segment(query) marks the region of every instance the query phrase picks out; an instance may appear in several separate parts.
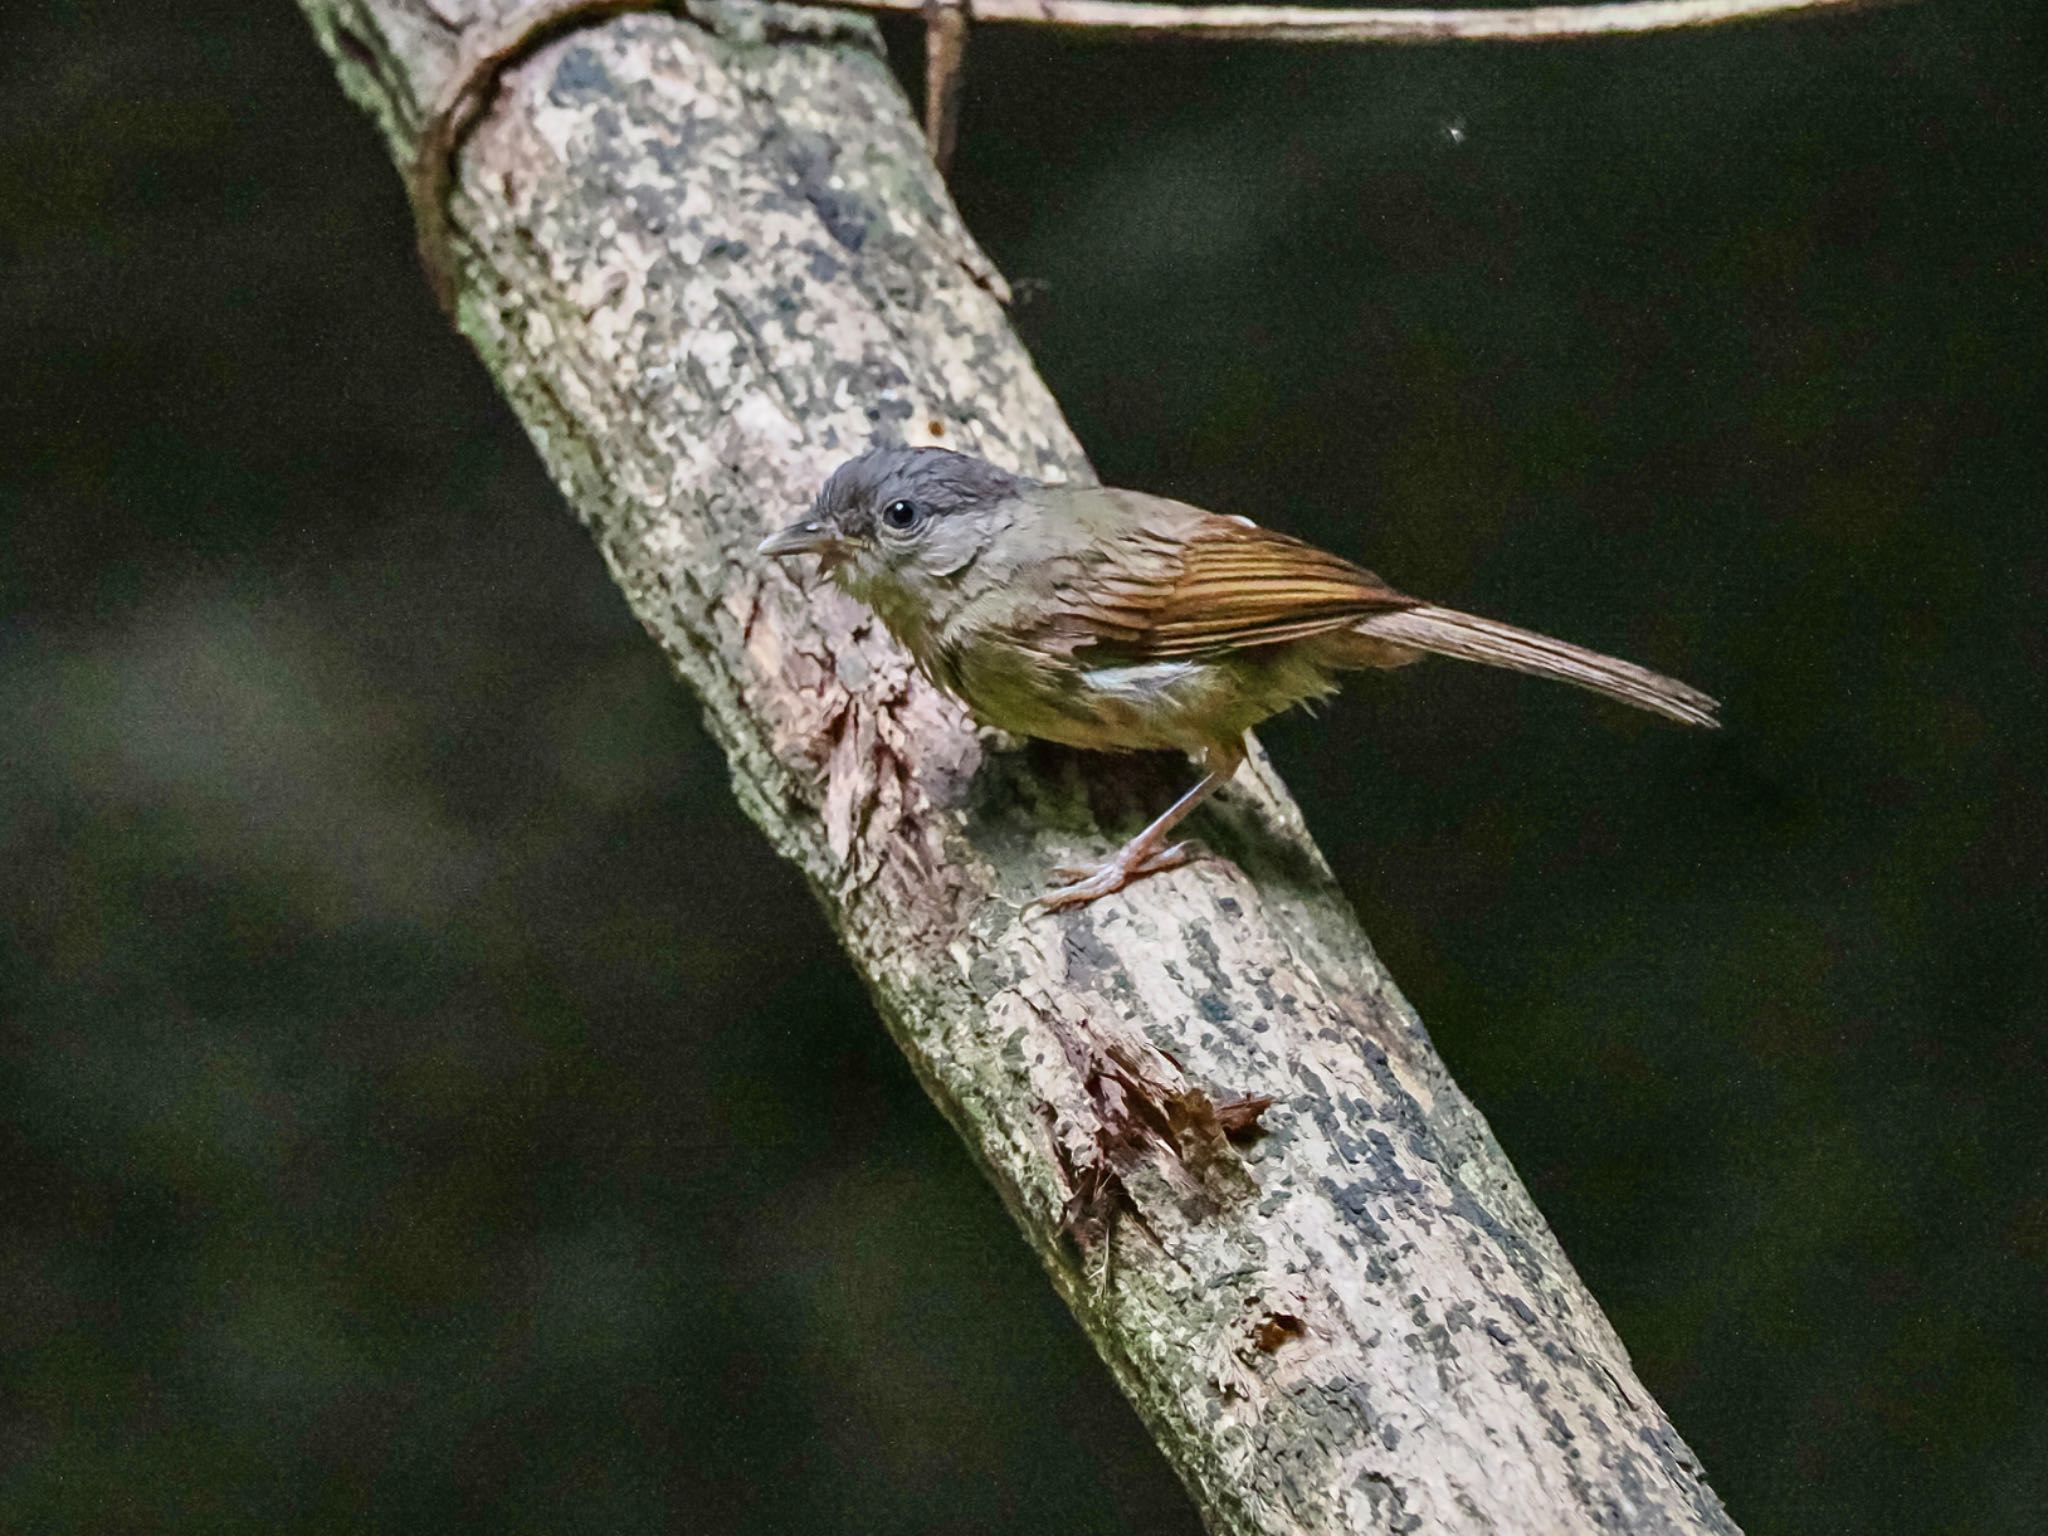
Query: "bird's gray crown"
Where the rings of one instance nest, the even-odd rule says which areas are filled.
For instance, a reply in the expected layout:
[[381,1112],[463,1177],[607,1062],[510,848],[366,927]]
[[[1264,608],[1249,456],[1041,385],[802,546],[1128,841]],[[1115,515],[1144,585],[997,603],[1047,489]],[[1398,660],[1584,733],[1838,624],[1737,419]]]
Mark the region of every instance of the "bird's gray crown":
[[813,517],[847,537],[869,536],[881,510],[897,500],[911,500],[925,515],[940,516],[1005,499],[1033,483],[978,458],[946,449],[887,446],[873,449],[841,465],[830,477],[814,504]]

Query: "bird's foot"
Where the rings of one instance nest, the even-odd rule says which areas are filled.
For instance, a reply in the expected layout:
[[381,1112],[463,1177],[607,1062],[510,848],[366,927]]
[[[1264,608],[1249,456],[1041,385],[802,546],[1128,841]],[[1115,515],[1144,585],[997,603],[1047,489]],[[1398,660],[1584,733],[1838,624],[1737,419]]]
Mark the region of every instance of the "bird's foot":
[[1135,852],[1127,848],[1100,866],[1061,866],[1053,871],[1054,878],[1065,882],[1035,899],[1028,907],[1052,911],[1084,905],[1122,889],[1140,878],[1183,866],[1195,856],[1196,846],[1182,841],[1163,848]]

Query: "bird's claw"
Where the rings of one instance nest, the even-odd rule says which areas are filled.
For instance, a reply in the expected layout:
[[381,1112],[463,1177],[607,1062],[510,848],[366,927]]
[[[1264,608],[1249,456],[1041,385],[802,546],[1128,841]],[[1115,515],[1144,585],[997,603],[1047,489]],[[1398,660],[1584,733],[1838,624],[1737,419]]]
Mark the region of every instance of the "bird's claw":
[[1181,841],[1164,848],[1144,852],[1133,858],[1121,853],[1099,866],[1060,866],[1052,872],[1054,878],[1064,882],[1028,903],[1026,910],[1057,911],[1089,903],[1120,890],[1138,879],[1182,866],[1196,856],[1196,844]]

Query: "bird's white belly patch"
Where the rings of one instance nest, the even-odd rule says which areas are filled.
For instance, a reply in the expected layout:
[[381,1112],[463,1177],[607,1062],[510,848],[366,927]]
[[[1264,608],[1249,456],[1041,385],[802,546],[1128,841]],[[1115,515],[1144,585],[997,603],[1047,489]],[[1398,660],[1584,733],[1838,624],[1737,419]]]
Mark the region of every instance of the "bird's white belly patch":
[[[1241,683],[1232,668],[1204,660],[1173,660],[1082,669],[1074,678],[1077,700],[1096,728],[1130,746],[1175,747],[1192,751],[1218,736],[1233,737],[1246,727]],[[1253,708],[1253,719],[1266,712]]]
[[1113,667],[1091,668],[1082,673],[1083,686],[1089,691],[1109,699],[1140,706],[1158,703],[1162,698],[1195,683],[1208,668],[1198,662],[1172,661]]
[[983,644],[963,649],[957,662],[957,690],[982,721],[1016,733],[1099,750],[1177,749],[1195,753],[1220,741],[1233,741],[1254,724],[1292,704],[1328,691],[1331,683],[1320,668],[1283,650],[1269,658],[1178,658],[1110,665],[1060,665],[1060,658],[1013,644]]

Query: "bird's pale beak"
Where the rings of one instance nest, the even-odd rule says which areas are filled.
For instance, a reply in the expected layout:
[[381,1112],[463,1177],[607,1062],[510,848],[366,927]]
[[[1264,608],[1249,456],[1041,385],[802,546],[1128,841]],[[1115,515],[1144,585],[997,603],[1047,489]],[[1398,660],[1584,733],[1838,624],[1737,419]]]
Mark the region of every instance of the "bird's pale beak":
[[757,554],[764,556],[785,557],[803,554],[830,554],[841,546],[836,534],[818,519],[807,517],[772,535],[758,545]]

